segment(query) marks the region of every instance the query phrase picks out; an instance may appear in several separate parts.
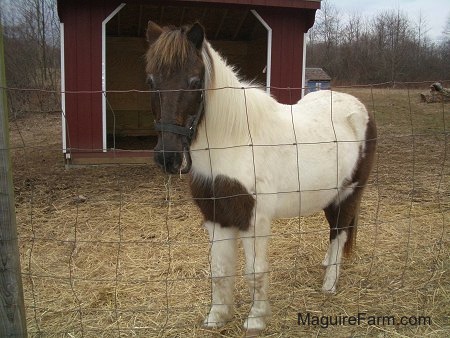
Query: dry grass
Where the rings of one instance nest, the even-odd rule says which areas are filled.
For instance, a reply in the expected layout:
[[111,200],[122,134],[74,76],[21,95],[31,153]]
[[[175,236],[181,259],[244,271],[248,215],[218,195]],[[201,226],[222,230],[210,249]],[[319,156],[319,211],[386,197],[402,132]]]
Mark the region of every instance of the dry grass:
[[[236,316],[221,332],[202,330],[201,322],[209,307],[210,291],[207,236],[201,225],[201,216],[190,200],[187,190],[187,178],[172,177],[170,184],[170,206],[166,200],[168,179],[152,166],[119,166],[64,169],[60,147],[60,117],[49,113],[22,116],[11,123],[16,201],[29,336],[53,337],[110,337],[119,336],[202,337],[206,336],[237,337],[244,335],[241,326],[250,306],[250,299],[242,272],[242,259],[239,266],[236,289]],[[359,97],[375,112],[380,135],[377,163],[363,201],[355,255],[345,263],[338,293],[331,296],[321,293],[322,274],[321,261],[327,248],[328,228],[323,216],[275,221],[270,245],[272,318],[262,336],[273,337],[328,336],[343,337],[356,336],[449,337],[449,273],[450,176],[449,141],[450,117],[448,105],[419,103],[418,90],[357,89],[345,89]],[[297,312],[328,316],[365,314],[376,316],[431,316],[432,325],[370,325],[366,322],[356,325],[341,325],[327,327],[297,325]]]

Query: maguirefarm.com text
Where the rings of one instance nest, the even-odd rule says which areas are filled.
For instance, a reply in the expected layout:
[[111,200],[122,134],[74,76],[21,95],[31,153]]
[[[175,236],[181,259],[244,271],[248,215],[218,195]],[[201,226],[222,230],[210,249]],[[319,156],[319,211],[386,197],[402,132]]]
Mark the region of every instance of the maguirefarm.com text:
[[331,316],[310,314],[310,312],[302,313],[299,312],[297,321],[299,326],[319,326],[323,328],[327,328],[331,326],[341,326],[347,325],[352,326],[368,324],[366,325],[387,326],[399,325],[406,326],[414,326],[431,325],[432,321],[430,316],[403,316],[399,317],[391,316],[378,316],[372,315],[362,312],[355,315],[333,315]]

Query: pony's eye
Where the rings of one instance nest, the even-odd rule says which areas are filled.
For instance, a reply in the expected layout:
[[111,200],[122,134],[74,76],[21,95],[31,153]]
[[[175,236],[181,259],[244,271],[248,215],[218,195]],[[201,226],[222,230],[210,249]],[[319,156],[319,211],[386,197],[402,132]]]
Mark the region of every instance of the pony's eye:
[[199,77],[195,76],[190,78],[189,77],[188,84],[189,88],[192,89],[199,89],[201,86],[201,81]]
[[148,86],[149,84],[150,89],[154,89],[155,87],[154,78],[152,74],[150,74],[147,76],[146,83]]

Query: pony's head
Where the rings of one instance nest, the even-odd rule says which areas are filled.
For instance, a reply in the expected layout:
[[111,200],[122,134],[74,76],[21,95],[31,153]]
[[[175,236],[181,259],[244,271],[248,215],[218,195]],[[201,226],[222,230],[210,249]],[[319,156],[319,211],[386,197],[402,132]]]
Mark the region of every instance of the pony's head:
[[200,24],[196,23],[192,25],[178,28],[172,27],[161,27],[155,23],[150,21],[147,30],[147,39],[150,45],[146,55],[147,66],[146,64],[147,82],[151,90],[151,98],[152,110],[156,117],[155,128],[158,132],[158,141],[154,151],[154,158],[157,164],[169,173],[188,173],[191,166],[191,160],[189,152],[189,146],[195,136],[197,125],[203,113],[203,98],[202,91],[204,87],[205,67],[202,57],[202,51],[204,40],[204,29]]

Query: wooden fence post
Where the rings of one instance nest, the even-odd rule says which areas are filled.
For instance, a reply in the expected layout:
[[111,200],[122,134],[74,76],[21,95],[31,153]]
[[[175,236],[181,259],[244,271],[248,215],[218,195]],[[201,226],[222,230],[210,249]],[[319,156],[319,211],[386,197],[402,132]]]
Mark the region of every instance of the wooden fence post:
[[0,21],[0,337],[26,337],[26,326],[25,311],[21,276],[20,261],[16,223],[13,185],[12,178],[12,169],[9,151],[8,111],[6,97],[6,86],[4,60],[3,37],[3,29]]

